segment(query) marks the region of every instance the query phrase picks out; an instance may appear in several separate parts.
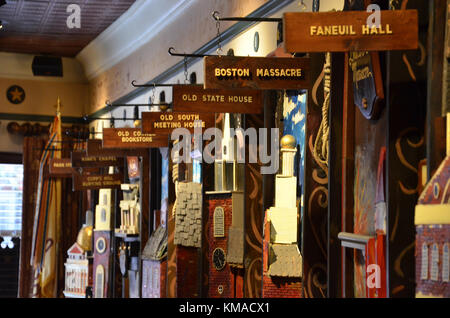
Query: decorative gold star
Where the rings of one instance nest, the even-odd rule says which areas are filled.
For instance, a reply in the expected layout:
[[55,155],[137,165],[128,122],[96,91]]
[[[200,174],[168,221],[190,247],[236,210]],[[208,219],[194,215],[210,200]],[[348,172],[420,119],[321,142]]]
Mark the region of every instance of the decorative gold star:
[[18,100],[20,102],[22,99],[23,92],[19,91],[17,87],[16,86],[15,90],[10,92],[10,93],[12,97],[12,101],[14,101]]

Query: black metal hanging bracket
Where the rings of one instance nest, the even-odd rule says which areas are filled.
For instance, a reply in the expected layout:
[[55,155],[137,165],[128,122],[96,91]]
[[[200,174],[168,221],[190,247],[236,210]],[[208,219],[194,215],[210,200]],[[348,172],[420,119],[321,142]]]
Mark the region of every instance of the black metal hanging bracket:
[[168,53],[172,56],[181,56],[186,58],[189,57],[198,58],[202,58],[208,56],[214,56],[216,55],[200,54],[195,54],[177,53],[173,52],[175,49],[172,47],[171,46],[168,50]]
[[139,84],[135,84],[136,80],[133,80],[131,83],[132,86],[135,87],[171,87],[177,84],[163,84],[157,83]]
[[227,17],[221,18],[218,11],[214,11],[211,16],[217,21],[235,21],[254,22],[276,22],[274,23],[282,22],[282,18],[271,18],[251,17]]
[[108,101],[106,101],[105,104],[106,107],[134,107],[139,106],[137,107],[150,106],[166,106],[171,104],[169,103],[145,103],[141,104],[137,103],[127,104],[117,104],[111,103]]

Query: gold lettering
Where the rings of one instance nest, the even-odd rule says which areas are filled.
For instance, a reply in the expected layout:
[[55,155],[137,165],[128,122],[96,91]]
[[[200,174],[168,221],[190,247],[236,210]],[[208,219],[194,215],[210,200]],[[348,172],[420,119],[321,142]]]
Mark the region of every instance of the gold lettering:
[[367,25],[362,25],[362,34],[364,35],[369,34],[369,26]]
[[315,26],[310,26],[310,34],[311,36],[315,35],[315,34],[317,31],[317,27]]
[[324,35],[324,33],[321,26],[318,26],[317,35]]
[[334,25],[333,27],[332,25],[332,34],[334,35],[338,35],[338,26]]
[[386,26],[386,33],[388,34],[392,34],[393,33],[391,29],[390,30],[390,26],[388,23]]

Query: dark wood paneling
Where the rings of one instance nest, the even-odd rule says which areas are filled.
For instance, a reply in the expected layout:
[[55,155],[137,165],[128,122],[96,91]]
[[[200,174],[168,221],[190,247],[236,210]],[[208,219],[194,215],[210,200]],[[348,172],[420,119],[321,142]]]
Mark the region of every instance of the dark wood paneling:
[[[245,167],[245,192],[244,196],[245,218],[244,222],[245,226],[245,242],[244,248],[245,254],[244,265],[245,269],[244,280],[244,297],[249,298],[260,298],[262,295],[262,260],[264,208],[263,176],[260,170],[262,165],[259,159],[257,163],[246,162]],[[244,119],[245,129],[250,127],[257,129],[265,127],[265,119],[263,114],[259,115],[251,115],[247,114]],[[273,90],[264,94],[265,111],[270,111],[271,115],[276,104],[276,94]],[[249,144],[246,140],[246,158],[249,158]]]
[[[351,81],[351,73],[348,62],[349,55],[347,53],[345,58],[344,79],[344,94],[343,99],[342,130],[342,217],[342,226],[341,231],[353,233],[353,219],[354,199],[353,195],[354,185],[354,160],[355,118],[355,106],[353,100],[353,87]],[[353,297],[353,269],[351,265],[353,257],[348,249],[341,247],[341,297]],[[345,267],[345,272],[342,271]]]
[[437,118],[442,116],[443,76],[444,51],[447,4],[447,0],[431,0],[429,10],[429,22],[427,50],[428,62],[428,73],[427,104],[427,120],[426,143],[427,150],[428,176],[429,180],[445,156],[445,153],[440,150],[446,146],[438,145],[443,141],[438,138],[440,132],[436,129],[435,122]]
[[329,192],[328,217],[327,225],[328,223],[327,272],[327,296],[332,298],[339,297],[341,290],[341,253],[340,242],[337,236],[341,230],[342,224],[342,163],[341,159],[342,155],[342,148],[343,142],[342,137],[343,107],[342,109],[344,86],[345,57],[344,53],[333,53],[331,57],[331,87],[329,117],[330,132],[329,141],[329,157],[328,161],[329,177],[328,188]]
[[[318,86],[317,93],[317,105],[313,102],[312,93],[308,94],[307,112],[306,117],[305,139],[307,144],[305,149],[304,212],[302,226],[303,280],[304,292],[305,298],[325,298],[327,293],[327,218],[328,213],[327,209],[328,205],[328,168],[315,160],[313,153],[313,145],[322,119],[323,87],[323,82]],[[323,68],[324,62],[324,54],[311,54],[311,70],[312,82],[314,83],[319,76]]]

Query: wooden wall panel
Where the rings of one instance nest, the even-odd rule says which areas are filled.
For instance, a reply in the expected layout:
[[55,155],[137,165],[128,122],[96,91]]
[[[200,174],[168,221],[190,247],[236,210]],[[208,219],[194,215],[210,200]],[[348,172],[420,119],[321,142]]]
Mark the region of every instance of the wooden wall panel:
[[[322,112],[321,108],[323,101],[323,83],[317,87],[317,105],[313,98],[313,92],[308,93],[308,98],[306,120],[306,131],[305,138],[307,143],[305,156],[304,211],[304,215],[302,225],[303,278],[304,294],[305,298],[325,298],[327,293],[327,217],[328,213],[327,209],[328,205],[328,168],[316,161],[313,155],[313,146],[322,117]],[[312,83],[315,83],[322,71],[324,60],[324,54],[311,54],[311,73]]]

